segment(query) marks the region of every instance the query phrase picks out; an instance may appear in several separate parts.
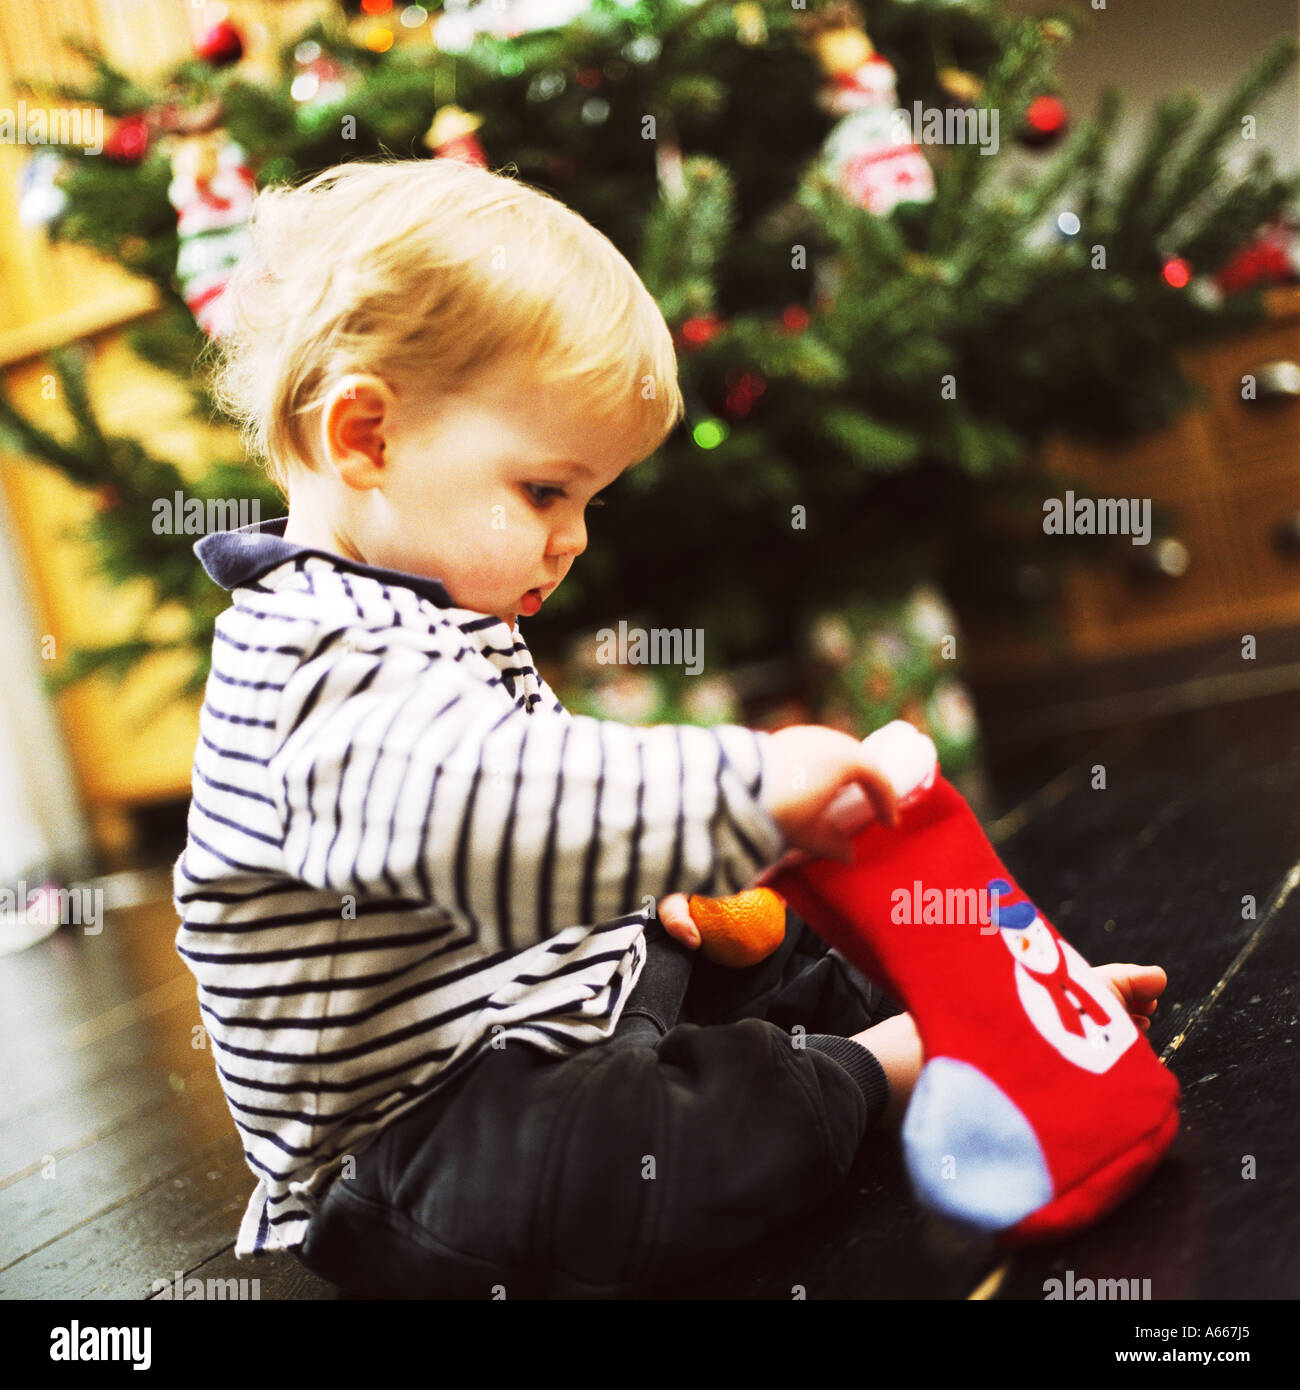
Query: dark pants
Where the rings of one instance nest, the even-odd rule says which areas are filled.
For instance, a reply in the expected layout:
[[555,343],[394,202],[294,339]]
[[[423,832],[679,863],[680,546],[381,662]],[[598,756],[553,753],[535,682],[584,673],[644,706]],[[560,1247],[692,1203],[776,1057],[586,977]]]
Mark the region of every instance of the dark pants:
[[865,1094],[847,1070],[816,1046],[799,1046],[799,1033],[849,1036],[899,1009],[790,912],[785,942],[769,959],[741,971],[719,967],[671,940],[656,920],[646,928],[648,959],[610,1040],[568,1056],[553,1056],[519,1039],[483,1051],[463,1076],[392,1123],[356,1159],[355,1174],[329,1187],[297,1255],[308,1268],[353,1294],[375,1297],[614,1296],[642,1291],[664,1280],[691,1276],[823,1204],[849,1172],[868,1121]]

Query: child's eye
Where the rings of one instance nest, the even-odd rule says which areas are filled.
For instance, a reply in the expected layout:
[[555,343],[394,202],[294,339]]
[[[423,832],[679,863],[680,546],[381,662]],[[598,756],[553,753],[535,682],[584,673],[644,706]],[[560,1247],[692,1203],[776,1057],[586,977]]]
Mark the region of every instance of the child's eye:
[[528,483],[523,486],[528,490],[533,501],[540,505],[545,505],[551,498],[537,496],[538,493],[554,494],[560,496],[564,495],[563,490],[557,487],[549,485],[539,485]]
[[[525,486],[536,505],[545,506],[550,500],[549,496],[541,497],[536,494],[552,494],[562,497],[566,495],[562,489],[553,485],[540,485],[528,483]],[[593,497],[588,503],[588,507],[602,507],[607,505],[603,498]]]

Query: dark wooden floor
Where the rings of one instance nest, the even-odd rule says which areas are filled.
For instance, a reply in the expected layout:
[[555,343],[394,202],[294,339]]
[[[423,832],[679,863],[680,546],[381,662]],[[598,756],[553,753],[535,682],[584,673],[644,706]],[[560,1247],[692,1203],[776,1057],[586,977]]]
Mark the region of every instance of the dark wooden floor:
[[[1062,671],[1031,686],[979,691],[991,775],[976,809],[1020,884],[1090,961],[1160,962],[1171,978],[1150,1039],[1184,1086],[1183,1128],[1162,1168],[1123,1208],[1075,1239],[1008,1258],[922,1214],[908,1194],[895,1134],[869,1136],[849,1182],[811,1222],[664,1296],[789,1299],[796,1284],[811,1298],[1041,1299],[1050,1277],[1151,1279],[1152,1298],[1300,1297],[1300,1189],[1295,1160],[1300,948],[1300,632],[1260,634],[1257,660],[1244,662],[1237,639],[1085,676]],[[145,900],[112,911],[98,936],[70,928],[0,965],[0,1298],[149,1298],[174,1275],[259,1278],[261,1299],[330,1299],[338,1294],[286,1257],[236,1263],[231,1243],[252,1183],[207,1052],[191,1046],[199,1020],[191,979],[174,952],[169,866],[183,836],[184,807],[156,814],[148,832],[157,869],[109,886]],[[1105,765],[1106,789],[1092,789],[1093,765]],[[1243,918],[1243,896],[1254,898],[1257,915]]]

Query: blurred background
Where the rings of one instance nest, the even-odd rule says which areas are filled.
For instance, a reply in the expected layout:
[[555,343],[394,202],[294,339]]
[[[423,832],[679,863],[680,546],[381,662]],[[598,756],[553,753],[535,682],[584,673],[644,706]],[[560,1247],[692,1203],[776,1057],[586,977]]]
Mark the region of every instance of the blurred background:
[[[657,455],[611,488],[580,566],[524,632],[547,678],[571,709],[634,722],[829,723],[861,735],[898,716],[932,733],[947,773],[987,812],[1052,769],[1040,740],[1123,715],[1125,694],[1174,684],[1211,650],[1300,624],[1300,160],[1294,3],[1145,0],[1110,10],[985,0],[867,0],[793,8],[776,0],[523,0],[438,7],[382,1],[0,0],[0,609],[7,661],[0,697],[0,883],[24,893],[171,864],[183,842],[190,769],[214,620],[227,601],[192,556],[199,534],[286,510],[206,393],[201,351],[222,334],[222,297],[256,188],[377,152],[508,166],[581,212],[625,251],[673,327],[689,415]],[[619,629],[700,633],[704,664],[602,659],[600,636]],[[1131,499],[1128,533],[1089,535],[1090,500]],[[4,939],[16,951],[40,934],[31,924]],[[1065,499],[1066,526],[1047,526],[1051,499]]]

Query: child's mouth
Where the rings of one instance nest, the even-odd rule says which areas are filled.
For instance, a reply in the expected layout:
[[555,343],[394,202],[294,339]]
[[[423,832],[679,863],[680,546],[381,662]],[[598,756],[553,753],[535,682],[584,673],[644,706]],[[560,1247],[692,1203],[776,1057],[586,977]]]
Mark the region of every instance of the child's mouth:
[[522,601],[521,610],[525,615],[531,616],[539,610],[544,600],[540,589],[530,589],[525,595]]

